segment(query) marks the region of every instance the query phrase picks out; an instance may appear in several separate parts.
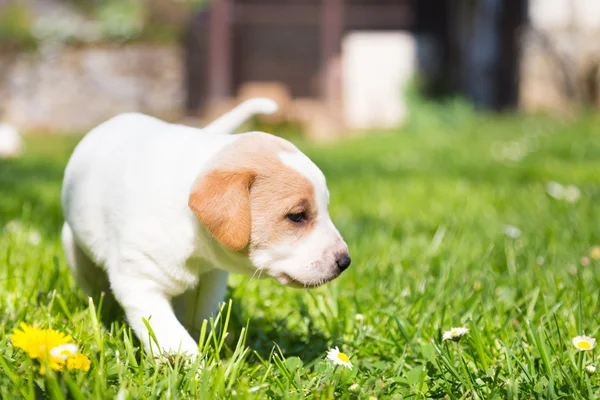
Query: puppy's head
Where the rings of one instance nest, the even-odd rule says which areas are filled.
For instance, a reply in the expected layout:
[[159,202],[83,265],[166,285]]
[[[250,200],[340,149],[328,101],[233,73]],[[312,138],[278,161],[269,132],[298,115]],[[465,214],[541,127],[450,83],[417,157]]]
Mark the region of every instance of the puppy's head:
[[259,132],[238,135],[233,143],[224,149],[211,160],[209,169],[201,174],[193,186],[189,200],[189,206],[206,229],[224,246],[233,251],[247,253],[253,265],[284,284],[297,287],[315,287],[336,278],[350,263],[347,245],[332,222],[328,212],[329,195],[324,176],[315,164],[289,142],[271,135]]

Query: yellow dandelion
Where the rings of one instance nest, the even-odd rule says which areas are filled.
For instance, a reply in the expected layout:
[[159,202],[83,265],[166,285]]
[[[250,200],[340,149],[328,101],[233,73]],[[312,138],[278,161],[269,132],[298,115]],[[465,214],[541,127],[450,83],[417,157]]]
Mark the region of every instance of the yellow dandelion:
[[596,339],[591,337],[585,336],[577,336],[572,339],[572,342],[575,348],[580,351],[588,351],[592,350],[595,346]]
[[57,371],[62,371],[66,365],[69,370],[78,369],[88,371],[91,363],[88,357],[79,353],[77,345],[70,343],[73,338],[69,335],[63,333],[52,329],[41,329],[21,322],[20,329],[15,329],[10,338],[13,346],[22,349],[31,359],[37,359],[40,363],[40,374],[44,375],[48,367]]
[[71,336],[52,329],[42,329],[31,326],[25,323],[20,323],[20,329],[15,329],[13,333],[10,337],[13,346],[21,349],[26,352],[29,357],[33,359],[48,359],[50,350],[56,347],[66,344],[72,340]]
[[336,365],[341,365],[349,369],[352,369],[352,364],[349,359],[348,355],[340,351],[338,347],[337,347],[330,349],[327,354],[327,358],[332,361]]
[[595,260],[600,260],[600,246],[593,246],[590,250],[589,252],[590,258],[594,259]]
[[91,361],[86,355],[79,353],[70,356],[67,360],[67,366],[68,370],[72,370],[76,369],[85,371],[85,372],[89,371],[91,365]]

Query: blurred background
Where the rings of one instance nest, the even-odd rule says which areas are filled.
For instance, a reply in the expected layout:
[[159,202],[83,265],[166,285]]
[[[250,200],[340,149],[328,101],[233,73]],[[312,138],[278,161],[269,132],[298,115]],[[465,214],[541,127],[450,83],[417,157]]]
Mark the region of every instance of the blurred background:
[[80,134],[120,112],[139,111],[169,120],[200,126],[245,98],[260,95],[270,96],[280,103],[283,110],[268,122],[293,127],[309,139],[328,140],[374,129],[399,128],[410,118],[411,104],[416,98],[440,101],[459,98],[477,110],[497,112],[507,110],[571,112],[582,107],[597,107],[600,103],[600,1],[594,0],[127,0],[0,0],[0,122],[6,131]]

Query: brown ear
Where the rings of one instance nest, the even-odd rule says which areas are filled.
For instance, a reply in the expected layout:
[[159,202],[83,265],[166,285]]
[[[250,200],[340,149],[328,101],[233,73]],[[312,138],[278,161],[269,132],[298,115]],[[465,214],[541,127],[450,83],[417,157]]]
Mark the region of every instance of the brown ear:
[[255,177],[255,173],[250,170],[225,171],[215,170],[201,177],[195,184],[189,197],[188,205],[200,221],[219,242],[231,250],[236,251],[244,249],[249,243],[251,230],[250,187]]

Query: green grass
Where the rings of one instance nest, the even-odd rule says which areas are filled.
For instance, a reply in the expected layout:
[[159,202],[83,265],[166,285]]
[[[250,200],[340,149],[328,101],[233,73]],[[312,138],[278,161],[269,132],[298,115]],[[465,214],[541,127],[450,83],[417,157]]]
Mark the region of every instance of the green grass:
[[[165,363],[139,351],[131,332],[122,321],[107,327],[99,323],[99,304],[92,308],[69,274],[59,243],[61,216],[59,197],[62,171],[76,140],[67,138],[30,138],[25,157],[0,163],[0,398],[112,398],[119,392],[119,398],[369,398],[522,398],[594,398],[600,390],[598,375],[583,375],[580,366],[597,365],[596,352],[576,353],[570,339],[582,333],[597,337],[600,324],[600,260],[581,260],[600,239],[600,117],[588,116],[568,121],[549,118],[475,116],[450,110],[436,118],[419,118],[402,131],[323,146],[302,146],[326,174],[331,192],[331,215],[350,246],[354,264],[337,281],[311,291],[283,288],[274,281],[259,281],[237,276],[230,279],[232,306],[225,308],[217,324],[222,328],[202,342],[201,360],[191,366],[177,360]],[[36,365],[21,351],[12,347],[8,336],[21,320],[71,333],[92,361],[90,373],[70,372],[40,376]],[[545,192],[549,180],[578,186],[582,198],[574,203],[554,199]],[[338,346],[350,355],[354,370],[335,368],[323,357],[331,346]],[[454,326],[467,326],[471,331],[461,343],[442,342],[442,332]],[[521,236],[514,239],[503,233],[505,224],[520,228]],[[35,231],[40,233],[41,241],[36,245]]]

